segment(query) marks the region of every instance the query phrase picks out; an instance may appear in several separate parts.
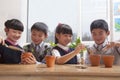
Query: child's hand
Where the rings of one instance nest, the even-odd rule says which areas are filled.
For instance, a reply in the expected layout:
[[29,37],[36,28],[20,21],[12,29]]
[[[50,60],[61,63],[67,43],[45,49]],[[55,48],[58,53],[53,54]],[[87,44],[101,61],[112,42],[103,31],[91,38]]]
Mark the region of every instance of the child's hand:
[[120,42],[115,42],[115,46],[117,47],[120,47]]
[[105,51],[111,48],[116,46],[120,46],[120,42],[119,44],[115,42],[110,42],[105,46],[107,47],[105,47],[101,50]]
[[85,45],[81,44],[78,44],[74,51],[75,51],[76,55],[77,54],[83,50],[85,49]]
[[24,64],[35,64],[36,62],[36,61],[35,57],[31,54],[30,56],[26,57],[24,56],[24,52],[21,56],[21,63]]
[[28,58],[22,59],[21,62],[23,64],[35,64],[36,62],[36,60],[32,57],[31,56]]
[[5,44],[4,39],[0,37],[0,44],[4,45]]
[[95,53],[95,50],[93,50],[89,48],[88,49],[87,48],[88,52],[90,55]]

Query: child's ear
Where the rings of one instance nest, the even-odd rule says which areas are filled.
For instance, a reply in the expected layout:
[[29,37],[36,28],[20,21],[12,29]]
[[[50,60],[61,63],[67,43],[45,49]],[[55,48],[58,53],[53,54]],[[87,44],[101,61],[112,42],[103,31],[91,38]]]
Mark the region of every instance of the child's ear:
[[46,39],[48,36],[48,34],[46,34],[45,37]]
[[55,37],[58,39],[59,38],[59,34],[57,33],[56,32]]
[[8,31],[8,28],[4,28],[4,30],[7,34]]
[[108,31],[107,33],[108,37],[110,35],[110,31]]

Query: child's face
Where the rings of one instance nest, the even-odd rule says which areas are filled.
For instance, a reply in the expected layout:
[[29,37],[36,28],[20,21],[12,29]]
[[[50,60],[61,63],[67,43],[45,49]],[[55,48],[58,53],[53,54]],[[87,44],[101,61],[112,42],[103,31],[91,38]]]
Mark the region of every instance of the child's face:
[[56,34],[56,36],[58,40],[59,43],[65,46],[69,44],[67,43],[70,43],[72,39],[72,35],[70,34],[65,34],[59,33],[61,34]]
[[98,45],[103,43],[108,36],[109,34],[109,30],[107,33],[105,30],[101,29],[93,29],[91,33],[92,35],[92,37],[96,44],[98,44]]
[[19,40],[21,36],[22,32],[22,31],[17,30],[13,29],[5,29],[6,35],[7,33],[7,38],[13,42],[17,42],[17,40]]
[[31,34],[31,38],[34,44],[37,44],[35,45],[42,43],[40,42],[44,41],[47,36],[46,34],[45,36],[45,33],[41,31],[36,30],[32,30]]

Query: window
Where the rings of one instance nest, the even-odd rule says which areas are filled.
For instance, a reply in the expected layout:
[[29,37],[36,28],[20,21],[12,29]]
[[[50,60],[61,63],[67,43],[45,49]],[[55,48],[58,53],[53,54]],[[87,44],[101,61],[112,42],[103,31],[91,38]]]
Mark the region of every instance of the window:
[[[64,23],[70,25],[72,27],[74,35],[73,38],[74,40],[77,36],[77,33],[81,30],[79,29],[80,25],[79,26],[80,22],[80,15],[79,17],[80,13],[79,14],[80,7],[79,7],[80,5],[79,0],[29,0],[28,21],[28,31],[30,31],[31,26],[36,22],[43,22],[47,24],[49,28],[50,32],[49,30],[49,35],[47,36],[49,36],[47,41],[54,41],[54,31],[56,27],[59,23]],[[29,36],[28,37],[28,41],[30,41],[30,36]],[[29,35],[29,32],[28,34]]]
[[112,15],[111,19],[113,24],[112,31],[113,29],[113,40],[119,40],[120,42],[120,37],[115,37],[120,35],[120,0],[113,0],[112,5],[113,3],[112,12],[112,13],[111,17]]
[[90,32],[90,26],[91,22],[95,20],[96,19],[103,19],[107,21],[108,21],[109,24],[109,0],[79,0],[81,1],[80,4],[81,2],[80,9],[80,20],[81,32],[83,33],[80,33],[82,37],[82,41],[88,42],[86,41],[92,41],[91,35]]
[[[54,37],[53,33],[56,27],[59,23],[65,23],[71,26],[73,30],[74,34],[73,39],[74,39],[78,36],[80,36],[82,41],[86,43],[89,42],[93,41],[92,40],[90,33],[90,31],[89,27],[92,21],[96,19],[103,19],[107,21],[109,25],[110,19],[110,10],[109,8],[111,0],[29,0],[28,24],[28,29],[30,32],[30,29],[33,23],[40,21],[41,22],[45,22],[49,27],[49,37],[47,41],[54,41]],[[30,41],[30,36],[28,36],[28,41]],[[30,35],[29,32],[28,35]]]

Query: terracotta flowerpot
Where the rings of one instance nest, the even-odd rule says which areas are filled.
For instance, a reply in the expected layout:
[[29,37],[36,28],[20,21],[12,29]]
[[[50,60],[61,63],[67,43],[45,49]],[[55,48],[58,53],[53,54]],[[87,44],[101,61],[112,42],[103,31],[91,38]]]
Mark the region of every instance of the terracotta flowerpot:
[[110,68],[112,67],[114,60],[114,55],[103,55],[102,57],[105,67]]
[[27,57],[33,56],[31,52],[24,52],[25,53],[22,53],[21,57],[23,58],[21,59],[29,58]]
[[55,63],[55,56],[50,55],[46,55],[45,58],[47,67],[54,67]]
[[[21,64],[35,64],[36,62],[36,60],[34,56],[31,52],[23,52],[21,56]],[[28,61],[28,59],[29,59],[29,60]],[[30,60],[32,61],[29,61]]]
[[91,66],[99,66],[100,64],[100,59],[101,59],[100,55],[95,54],[91,54],[89,57],[91,64]]

